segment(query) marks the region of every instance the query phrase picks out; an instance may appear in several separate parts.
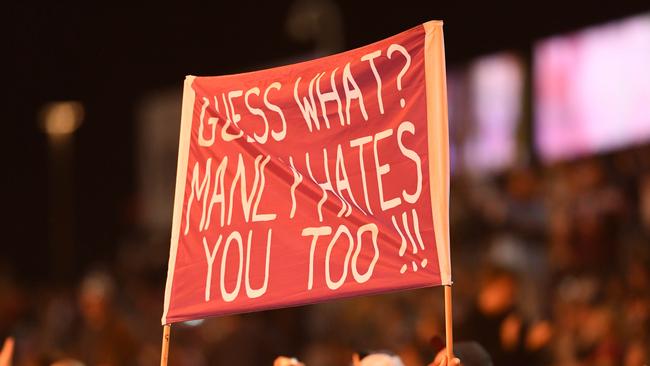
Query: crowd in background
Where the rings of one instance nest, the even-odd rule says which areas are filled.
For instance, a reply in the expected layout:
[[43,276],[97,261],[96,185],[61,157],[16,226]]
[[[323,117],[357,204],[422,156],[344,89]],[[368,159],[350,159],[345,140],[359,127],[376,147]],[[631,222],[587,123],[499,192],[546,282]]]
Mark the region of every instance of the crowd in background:
[[[639,366],[648,364],[650,324],[650,145],[548,166],[516,168],[502,174],[480,177],[461,174],[452,177],[451,212],[455,339],[477,341],[488,350],[497,366],[546,365],[569,366]],[[15,366],[49,365],[56,360],[74,358],[88,365],[155,365],[159,363],[161,330],[160,324],[167,255],[165,243],[142,244],[150,240],[142,234],[127,234],[114,261],[96,264],[76,286],[54,286],[46,278],[40,283],[22,283],[9,264],[0,267],[0,339],[10,335],[16,337]],[[310,366],[349,365],[352,352],[387,349],[399,354],[406,365],[425,365],[433,359],[444,337],[442,289],[434,288],[329,302],[308,306],[208,319],[173,326],[170,365],[271,365],[278,354],[295,356]]]

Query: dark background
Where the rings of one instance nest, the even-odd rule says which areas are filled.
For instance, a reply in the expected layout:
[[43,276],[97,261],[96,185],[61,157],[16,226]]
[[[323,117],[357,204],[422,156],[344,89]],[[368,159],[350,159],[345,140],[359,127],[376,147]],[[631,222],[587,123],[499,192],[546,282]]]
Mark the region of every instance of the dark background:
[[[180,87],[185,75],[216,75],[249,70],[310,52],[315,46],[313,41],[297,42],[288,35],[285,23],[292,1],[240,1],[131,3],[126,6],[117,3],[93,2],[23,1],[4,5],[3,43],[4,75],[3,139],[2,143],[4,235],[2,259],[13,264],[23,277],[39,281],[47,274],[48,154],[46,137],[38,125],[38,111],[47,102],[61,100],[80,100],[86,108],[84,123],[75,136],[73,172],[75,229],[74,238],[79,254],[74,268],[84,269],[89,262],[110,260],[117,239],[133,228],[137,209],[134,155],[134,108],[140,97],[157,88]],[[452,1],[392,2],[336,1],[343,19],[344,49],[354,48],[395,34],[428,20],[441,19],[445,22],[446,54],[449,66],[485,53],[506,49],[521,50],[525,56],[536,39],[650,9],[647,1],[550,1],[497,2],[493,1],[469,2]]]
[[[522,164],[490,177],[452,176],[451,209],[457,339],[480,340],[501,366],[539,365],[640,366],[650,350],[650,221],[641,212],[650,212],[650,144],[645,143],[550,166],[540,164],[532,148],[531,50],[537,40],[649,11],[649,1],[592,1],[442,2],[310,0],[128,3],[29,1],[0,4],[3,95],[0,140],[2,231],[0,262],[0,340],[13,335],[17,342],[16,365],[49,366],[53,360],[72,356],[90,365],[156,365],[159,361],[160,322],[170,227],[158,227],[155,232],[146,224],[142,174],[146,169],[138,155],[145,144],[140,140],[142,105],[151,95],[180,95],[184,75],[220,75],[286,64],[368,44],[434,19],[443,19],[448,70],[490,53],[511,50],[522,57],[527,69],[520,144],[528,147]],[[432,360],[435,351],[429,339],[444,332],[441,288],[435,288],[213,319],[197,324],[174,325],[171,365],[269,365],[278,354],[295,355],[309,361],[308,366],[348,364],[352,351],[385,348],[398,352],[409,366]],[[69,159],[62,159],[41,126],[40,116],[46,103],[68,100],[80,101],[86,109],[82,124],[69,141]],[[494,248],[513,239],[521,255],[518,269],[491,268],[486,259]],[[519,321],[518,348],[508,348],[499,339],[504,325]],[[295,10],[305,3],[325,4],[320,18]],[[481,302],[483,294],[501,303],[496,313],[484,313]],[[538,331],[539,346],[529,348],[524,339]],[[176,156],[170,153],[168,168],[174,169]],[[171,204],[172,193],[158,198]],[[524,314],[526,302],[534,311]],[[554,253],[558,247],[571,253]]]

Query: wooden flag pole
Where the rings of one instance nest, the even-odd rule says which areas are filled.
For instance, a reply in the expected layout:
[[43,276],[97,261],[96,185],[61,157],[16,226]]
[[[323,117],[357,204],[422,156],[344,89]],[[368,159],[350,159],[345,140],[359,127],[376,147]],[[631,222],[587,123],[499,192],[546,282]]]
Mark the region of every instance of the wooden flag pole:
[[444,288],[445,310],[445,335],[446,351],[448,362],[448,366],[454,357],[453,350],[453,332],[452,309],[452,290],[451,285],[445,285]]
[[167,366],[168,364],[168,355],[170,338],[171,326],[170,324],[165,324],[163,327],[162,349],[161,352],[161,366]]

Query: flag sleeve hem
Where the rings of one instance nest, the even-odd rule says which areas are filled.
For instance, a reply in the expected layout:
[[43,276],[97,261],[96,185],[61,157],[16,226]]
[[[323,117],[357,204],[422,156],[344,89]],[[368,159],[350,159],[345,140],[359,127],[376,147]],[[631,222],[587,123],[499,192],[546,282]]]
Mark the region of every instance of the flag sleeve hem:
[[441,285],[452,285],[451,272],[449,227],[449,153],[448,120],[445,63],[442,21],[431,21],[423,24],[425,31],[425,72],[427,107],[429,180],[431,197],[432,213],[438,258],[440,270]]
[[179,147],[176,180],[172,225],[168,271],[166,283],[163,314],[161,320],[162,325],[168,324],[168,314],[170,306],[172,288],[176,258],[180,233],[183,205],[183,200],[185,191],[192,122],[196,94],[192,86],[193,81],[197,77],[189,75],[185,78],[183,90],[181,122],[179,141]]

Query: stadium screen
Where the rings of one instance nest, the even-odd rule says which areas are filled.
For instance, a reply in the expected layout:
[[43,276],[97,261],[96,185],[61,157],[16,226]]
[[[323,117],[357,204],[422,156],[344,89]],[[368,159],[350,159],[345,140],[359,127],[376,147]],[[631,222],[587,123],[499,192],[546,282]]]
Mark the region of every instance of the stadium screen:
[[650,141],[650,13],[565,35],[548,38],[537,43],[534,50],[534,103],[535,111],[534,126],[536,151],[544,162],[551,162],[583,156]]
[[448,89],[452,170],[453,174],[459,171],[470,174],[482,174],[495,173],[511,167],[515,163],[517,155],[517,128],[521,118],[524,81],[524,70],[522,60],[514,53],[505,52],[479,58],[465,67],[453,69],[448,73]]

